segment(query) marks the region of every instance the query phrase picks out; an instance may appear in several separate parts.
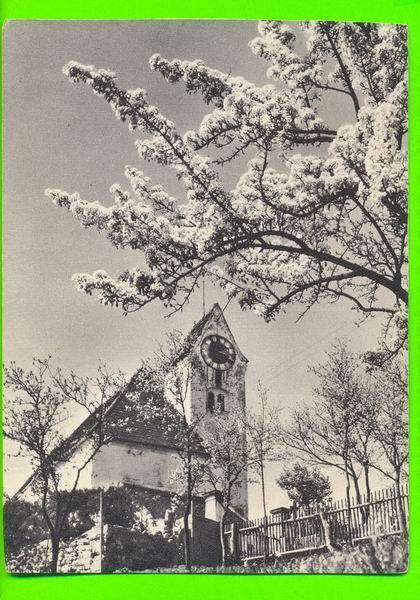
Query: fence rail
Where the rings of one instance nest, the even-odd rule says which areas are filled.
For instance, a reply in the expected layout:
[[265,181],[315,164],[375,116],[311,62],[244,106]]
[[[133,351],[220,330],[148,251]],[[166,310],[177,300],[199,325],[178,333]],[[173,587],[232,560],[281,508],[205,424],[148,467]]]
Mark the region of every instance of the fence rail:
[[236,562],[299,553],[342,544],[346,542],[354,543],[374,536],[400,534],[407,531],[408,499],[408,491],[406,486],[399,489],[386,489],[373,492],[370,497],[362,496],[358,499],[350,498],[350,502],[343,500],[337,501],[327,508],[313,505],[294,510],[290,510],[285,514],[249,521],[240,526],[235,523],[227,527],[224,534],[231,557]]

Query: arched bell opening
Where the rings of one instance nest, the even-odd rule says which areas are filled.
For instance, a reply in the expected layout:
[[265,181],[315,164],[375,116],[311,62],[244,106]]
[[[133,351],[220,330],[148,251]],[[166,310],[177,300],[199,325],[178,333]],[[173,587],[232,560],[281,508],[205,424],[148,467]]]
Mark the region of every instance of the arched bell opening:
[[206,407],[206,411],[209,412],[214,413],[215,409],[215,398],[214,393],[210,391],[207,395]]

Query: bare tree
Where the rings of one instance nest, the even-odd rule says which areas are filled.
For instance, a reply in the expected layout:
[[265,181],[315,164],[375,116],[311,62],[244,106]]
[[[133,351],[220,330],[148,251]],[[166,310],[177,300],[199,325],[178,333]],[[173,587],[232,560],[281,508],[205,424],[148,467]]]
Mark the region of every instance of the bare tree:
[[[407,370],[400,357],[377,362],[377,356],[360,357],[350,351],[345,343],[337,342],[325,363],[314,368],[318,380],[313,405],[299,408],[294,414],[290,426],[283,429],[283,442],[297,455],[313,463],[339,469],[347,479],[346,494],[349,501],[351,481],[353,483],[357,500],[361,500],[359,478],[363,472],[367,498],[371,496],[370,474],[373,469],[391,479],[399,490],[406,473],[408,449]],[[405,523],[401,498],[399,509],[401,522]]]
[[214,491],[218,492],[223,511],[220,523],[220,538],[222,550],[222,563],[226,566],[227,556],[226,542],[224,534],[228,513],[231,508],[235,493],[240,490],[247,475],[247,469],[255,465],[257,461],[257,457],[249,452],[245,442],[245,433],[243,423],[243,416],[241,412],[232,410],[228,413],[215,414],[211,423],[205,423],[201,429],[201,435],[207,456],[207,460],[205,464],[205,479]]
[[371,471],[377,465],[380,460],[380,448],[375,435],[375,424],[378,414],[378,408],[377,395],[373,385],[372,379],[362,372],[358,371],[353,374],[355,379],[359,377],[364,378],[358,380],[359,390],[358,402],[355,408],[356,414],[354,433],[351,454],[355,461],[360,464],[362,469],[367,500],[371,499],[371,485],[370,481]]
[[359,475],[351,457],[351,438],[352,418],[349,411],[344,416],[344,421],[337,426],[330,428],[328,423],[329,415],[324,413],[323,415],[318,412],[319,406],[313,407],[304,406],[293,413],[291,421],[288,426],[283,429],[282,436],[283,441],[291,454],[312,464],[335,468],[342,472],[346,480],[346,497],[350,503],[351,481],[354,485],[356,496],[360,501],[360,490],[358,484]]
[[264,553],[266,561],[268,554],[267,504],[266,499],[265,471],[267,462],[277,460],[280,458],[278,428],[280,407],[276,409],[269,405],[268,396],[268,389],[266,389],[259,380],[257,388],[258,390],[258,403],[255,409],[247,410],[244,414],[244,428],[246,433],[248,452],[256,459],[251,462],[249,470],[250,474],[255,476],[261,487],[263,513],[264,517]]
[[384,367],[372,369],[371,373],[375,387],[377,411],[372,416],[372,427],[374,436],[380,446],[382,453],[382,458],[386,458],[386,463],[381,465],[375,464],[374,467],[387,477],[393,480],[397,486],[400,486],[406,475],[408,454],[408,412],[407,367],[400,361],[395,360],[388,363]]
[[393,481],[398,491],[398,508],[400,521],[404,529],[406,529],[406,522],[401,494],[401,486],[407,474],[408,448],[408,412],[407,367],[402,361],[396,360],[386,362],[382,367],[376,367],[370,370],[375,387],[377,410],[371,416],[370,424],[374,438],[380,449],[380,460],[371,465],[382,474]]
[[258,385],[258,403],[255,410],[247,410],[244,422],[249,452],[256,459],[252,463],[250,471],[255,474],[261,486],[263,512],[265,520],[267,517],[266,489],[265,482],[265,473],[266,463],[272,461],[279,459],[279,438],[278,434],[279,408],[275,408],[269,405],[268,396],[268,389],[266,389],[259,380]]
[[[33,359],[32,369],[26,372],[14,362],[4,369],[4,386],[13,393],[12,398],[5,398],[4,435],[15,444],[20,455],[29,458],[34,471],[30,485],[31,492],[40,500],[44,520],[49,532],[51,544],[51,558],[50,569],[54,574],[57,570],[61,537],[83,471],[104,444],[109,442],[112,435],[103,425],[106,412],[106,402],[121,388],[123,381],[122,374],[111,374],[102,364],[94,377],[83,377],[71,372],[67,378],[60,369],[52,369],[50,356],[46,359]],[[76,406],[82,407],[89,417],[69,438],[63,438],[63,427]]]
[[140,411],[135,407],[135,418],[139,418],[150,424],[156,422],[166,431],[175,447],[179,461],[179,467],[172,475],[180,496],[184,501],[183,523],[184,535],[184,555],[186,568],[190,570],[192,563],[192,557],[190,523],[190,518],[194,494],[202,481],[203,475],[204,451],[199,434],[199,428],[205,414],[192,414],[187,399],[188,390],[191,380],[191,365],[189,361],[182,360],[182,356],[188,351],[187,342],[179,331],[173,331],[167,337],[166,344],[160,347],[152,358],[143,362],[141,369],[142,390],[149,398]]
[[318,383],[314,390],[314,400],[312,405],[299,408],[295,411],[290,426],[283,429],[283,442],[299,456],[315,464],[338,469],[343,473],[346,479],[346,496],[349,503],[352,483],[357,500],[361,502],[361,493],[359,481],[361,473],[364,472],[367,493],[370,493],[369,471],[377,456],[377,445],[374,438],[371,417],[375,412],[376,405],[369,386],[366,383],[366,371],[361,371],[359,358],[350,351],[345,343],[338,341],[333,347],[325,363],[318,365],[311,370],[317,375]]

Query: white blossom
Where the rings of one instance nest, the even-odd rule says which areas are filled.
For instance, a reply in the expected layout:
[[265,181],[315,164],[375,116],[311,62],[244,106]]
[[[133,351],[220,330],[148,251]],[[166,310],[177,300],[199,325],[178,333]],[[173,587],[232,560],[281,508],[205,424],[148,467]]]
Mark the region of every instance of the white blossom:
[[[366,23],[301,22],[305,50],[297,51],[295,26],[279,21],[262,21],[258,27],[258,36],[250,42],[251,51],[269,63],[267,84],[259,86],[243,78],[214,69],[199,61],[169,60],[157,54],[150,58],[150,66],[170,83],[184,84],[187,93],[200,94],[208,108],[197,128],[183,133],[150,102],[144,89],[125,90],[118,87],[115,73],[71,62],[63,68],[70,81],[86,83],[109,103],[116,116],[141,136],[135,143],[141,160],[172,168],[181,185],[178,197],[171,196],[161,185],[153,185],[143,170],[127,165],[125,172],[130,191],[116,184],[110,188],[115,202],[109,206],[54,189],[45,192],[57,206],[68,209],[84,226],[102,230],[114,246],[141,250],[147,270],[133,269],[113,278],[102,272],[74,276],[77,286],[89,294],[97,292],[102,303],[121,306],[126,313],[157,298],[175,311],[184,305],[204,273],[219,283],[230,297],[235,296],[242,307],[251,308],[268,320],[293,301],[308,307],[322,299],[349,302],[363,315],[379,313],[404,328],[403,319],[396,317],[407,300],[406,238],[407,232],[407,164],[405,137],[407,130],[407,40],[404,26]],[[324,97],[335,93],[354,112],[335,128],[329,124],[322,106]],[[237,182],[228,192],[223,180],[223,167],[229,163],[234,174],[235,158],[244,154],[249,158],[245,172],[237,174]]]

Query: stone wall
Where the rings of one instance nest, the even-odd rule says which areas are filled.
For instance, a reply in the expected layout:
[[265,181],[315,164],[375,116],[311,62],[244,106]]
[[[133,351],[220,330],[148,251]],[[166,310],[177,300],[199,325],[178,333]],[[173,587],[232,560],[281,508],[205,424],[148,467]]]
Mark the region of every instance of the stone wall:
[[[58,563],[58,573],[97,573],[101,572],[100,549],[100,534],[99,525],[93,527],[78,538],[61,545]],[[6,564],[7,570],[12,573],[48,573],[51,558],[50,545],[50,541],[47,539],[34,546],[27,546],[18,554],[10,558]]]
[[[114,525],[104,525],[101,544],[99,523],[78,538],[61,545],[58,564],[58,573],[88,573],[133,572],[162,567],[176,566],[184,563],[182,519],[177,519],[172,529],[168,528],[166,519],[156,519],[154,528],[150,531],[142,531]],[[201,516],[194,516],[191,534],[193,565],[213,566],[221,563],[221,553],[219,523]],[[9,560],[7,567],[10,573],[49,573],[50,545],[48,539],[35,546],[27,547],[18,555]]]
[[[101,551],[100,530],[98,524],[80,537],[63,546],[59,556],[58,571],[62,573],[101,573]],[[107,528],[105,525],[103,534],[105,538],[107,534]]]

